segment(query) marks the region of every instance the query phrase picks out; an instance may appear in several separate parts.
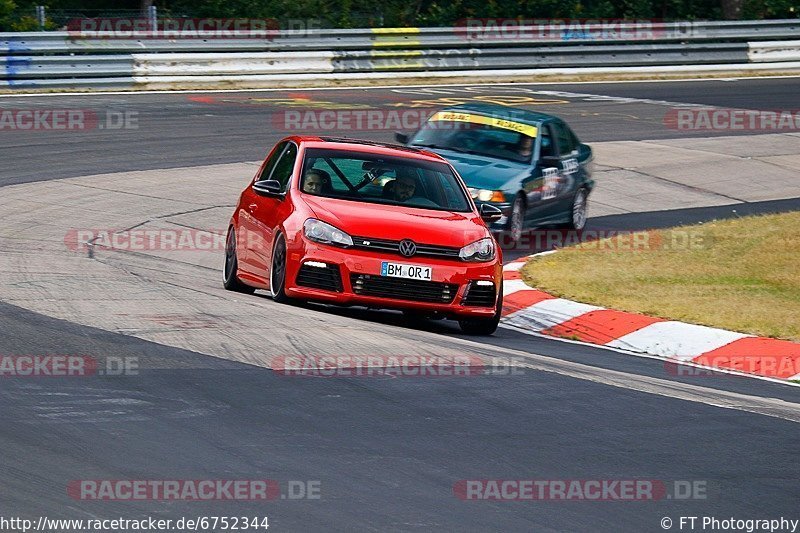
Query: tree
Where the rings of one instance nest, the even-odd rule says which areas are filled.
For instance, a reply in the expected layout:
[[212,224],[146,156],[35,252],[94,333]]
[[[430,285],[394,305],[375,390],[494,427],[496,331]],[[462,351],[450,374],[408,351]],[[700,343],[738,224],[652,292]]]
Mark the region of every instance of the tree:
[[12,0],[0,0],[0,30],[7,30],[9,23],[9,17],[13,12],[16,8],[16,3]]
[[722,15],[725,20],[736,20],[741,19],[744,2],[743,0],[721,0]]

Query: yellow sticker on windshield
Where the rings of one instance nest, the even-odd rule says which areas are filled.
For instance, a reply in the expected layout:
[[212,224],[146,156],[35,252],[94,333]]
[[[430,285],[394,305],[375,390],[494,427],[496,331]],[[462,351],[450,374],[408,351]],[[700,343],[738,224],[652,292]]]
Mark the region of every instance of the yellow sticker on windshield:
[[431,116],[429,121],[441,121],[464,122],[487,125],[518,132],[536,138],[538,130],[536,126],[521,123],[509,120],[498,118],[472,114],[447,111],[440,111]]

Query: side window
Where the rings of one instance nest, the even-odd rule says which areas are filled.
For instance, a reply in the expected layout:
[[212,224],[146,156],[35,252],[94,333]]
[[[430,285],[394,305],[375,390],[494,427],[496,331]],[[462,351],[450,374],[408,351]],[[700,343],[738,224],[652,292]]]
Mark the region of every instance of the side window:
[[543,126],[541,133],[541,141],[540,158],[548,157],[552,157],[556,156],[555,145],[551,131],[551,126]]
[[290,142],[286,147],[283,153],[274,168],[271,174],[267,179],[276,180],[280,182],[283,190],[285,190],[290,178],[291,178],[298,152],[298,148],[295,144]]
[[[345,184],[328,162],[321,158],[319,159],[306,160],[306,164],[311,166],[305,170],[305,175],[308,175],[308,171],[312,169],[324,171],[330,178],[330,192],[337,193],[347,192],[349,190]],[[339,164],[338,160],[333,164]]]
[[577,147],[573,141],[573,137],[574,137],[566,126],[561,124],[554,124],[554,128],[556,133],[556,138],[559,152],[562,157],[570,155]]
[[278,145],[271,154],[268,160],[264,166],[262,170],[255,181],[262,181],[268,179],[271,172],[284,150],[288,142],[283,142]]

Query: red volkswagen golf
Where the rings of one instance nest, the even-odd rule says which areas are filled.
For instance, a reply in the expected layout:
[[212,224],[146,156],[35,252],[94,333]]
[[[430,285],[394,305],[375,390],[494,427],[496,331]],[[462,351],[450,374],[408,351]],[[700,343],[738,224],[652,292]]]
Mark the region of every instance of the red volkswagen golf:
[[292,136],[276,144],[249,186],[243,191],[228,230],[223,286],[229,290],[250,293],[257,289],[269,290],[277,303],[292,299],[403,310],[410,319],[442,317],[457,319],[464,333],[491,334],[497,329],[502,305],[501,252],[485,224],[501,217],[499,209],[485,203],[479,212],[457,172],[442,157],[427,151],[355,140]]

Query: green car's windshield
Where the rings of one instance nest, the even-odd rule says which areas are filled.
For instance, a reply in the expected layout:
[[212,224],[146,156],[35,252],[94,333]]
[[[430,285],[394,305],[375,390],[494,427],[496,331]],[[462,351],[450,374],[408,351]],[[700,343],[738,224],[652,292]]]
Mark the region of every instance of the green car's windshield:
[[366,153],[327,149],[308,149],[305,156],[300,187],[303,192],[314,195],[353,201],[459,212],[470,212],[472,207],[457,177],[447,163],[431,162],[404,158],[380,156]]
[[484,156],[504,159],[522,163],[531,163],[535,138],[525,133],[491,125],[466,122],[435,121],[431,120],[424,125],[411,140],[409,145],[434,149],[444,149]]

